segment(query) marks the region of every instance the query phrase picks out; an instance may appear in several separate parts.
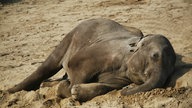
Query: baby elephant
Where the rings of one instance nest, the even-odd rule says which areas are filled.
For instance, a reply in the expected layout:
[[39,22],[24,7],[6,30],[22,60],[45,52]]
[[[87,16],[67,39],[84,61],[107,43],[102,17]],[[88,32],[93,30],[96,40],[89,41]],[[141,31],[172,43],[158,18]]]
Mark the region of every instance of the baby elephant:
[[[163,87],[165,83],[168,78],[173,72],[176,59],[176,55],[172,46],[167,38],[161,35],[157,35],[153,34],[145,36],[143,36],[142,32],[136,28],[123,26],[111,20],[103,19],[92,19],[83,22],[66,35],[64,38],[56,48],[39,68],[22,82],[7,91],[13,93],[22,90],[34,90],[38,89],[41,83],[55,74],[62,68],[66,71],[67,78],[62,80],[59,84],[57,94],[59,97],[63,98],[72,96],[75,99],[81,101],[86,101],[96,96],[104,94],[112,90],[117,89],[122,89],[121,94],[124,95],[128,95],[133,94],[139,92],[144,92],[159,87]],[[139,85],[132,88],[122,88],[132,83]]]

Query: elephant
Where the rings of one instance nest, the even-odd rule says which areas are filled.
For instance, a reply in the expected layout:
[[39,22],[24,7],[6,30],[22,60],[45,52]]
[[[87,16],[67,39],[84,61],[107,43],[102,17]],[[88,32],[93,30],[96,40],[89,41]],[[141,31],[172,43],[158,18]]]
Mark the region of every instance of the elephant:
[[[106,93],[115,89],[120,90],[122,95],[130,95],[139,92],[143,92],[151,90],[155,88],[163,87],[165,83],[169,76],[173,73],[176,59],[176,55],[172,46],[169,40],[165,36],[158,34],[151,34],[144,36],[142,32],[138,28],[124,26],[112,20],[100,18],[96,19],[90,19],[82,22],[65,36],[61,42],[42,64],[38,67],[36,71],[34,72],[20,83],[7,90],[11,93],[14,93],[23,90],[35,90],[39,88],[42,82],[57,73],[60,69],[64,68],[66,78],[64,78],[59,82],[57,92],[57,96],[61,98],[71,97],[77,100],[82,101],[86,101],[91,99],[95,97]],[[124,88],[133,83],[138,86],[131,88]]]

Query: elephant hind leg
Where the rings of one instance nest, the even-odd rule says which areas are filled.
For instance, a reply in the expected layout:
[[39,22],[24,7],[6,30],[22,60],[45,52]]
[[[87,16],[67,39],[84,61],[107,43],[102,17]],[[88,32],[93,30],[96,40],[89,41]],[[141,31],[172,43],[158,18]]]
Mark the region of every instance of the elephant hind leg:
[[64,37],[64,38],[51,54],[48,57],[42,64],[42,65],[39,66],[35,72],[34,72],[29,76],[17,85],[12,88],[8,89],[8,92],[12,93],[17,92],[23,90],[27,90],[27,91],[31,90],[35,90],[39,88],[41,83],[41,82],[57,73],[62,67],[62,59],[65,54],[66,53],[69,46],[71,42],[74,32],[75,31],[72,31]]

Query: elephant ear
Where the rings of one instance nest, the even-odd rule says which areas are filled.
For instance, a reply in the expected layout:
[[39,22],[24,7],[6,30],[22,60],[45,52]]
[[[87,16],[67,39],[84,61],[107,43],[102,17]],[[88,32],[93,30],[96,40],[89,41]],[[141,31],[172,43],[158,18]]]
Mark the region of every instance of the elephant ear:
[[138,50],[138,47],[135,48],[137,48],[132,57],[129,59],[127,63],[128,69],[126,73],[127,74],[126,76],[134,83],[139,85],[144,83],[146,80],[146,78],[144,74],[146,65],[147,65],[146,60],[147,62],[146,57],[142,56],[144,55],[139,53],[141,52]]

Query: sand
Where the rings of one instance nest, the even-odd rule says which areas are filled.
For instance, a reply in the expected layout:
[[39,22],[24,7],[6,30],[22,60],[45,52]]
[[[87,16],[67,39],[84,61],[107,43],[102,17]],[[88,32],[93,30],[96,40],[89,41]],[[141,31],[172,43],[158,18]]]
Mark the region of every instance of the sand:
[[[106,108],[110,107],[119,108],[138,108],[149,107],[153,108],[155,107],[159,108],[163,107],[170,108],[177,108],[175,107],[186,108],[192,106],[192,82],[189,76],[192,76],[192,72],[191,68],[184,66],[175,71],[182,73],[183,78],[180,76],[177,84],[164,89],[157,89],[144,93],[139,93],[129,96],[121,96],[119,91],[113,91],[109,93],[95,98],[87,102],[81,103],[70,98],[59,100],[55,97],[55,87],[50,87],[42,88],[38,90],[29,92],[23,91],[13,94],[9,94],[4,91],[9,88],[20,82],[34,71],[46,58],[67,33],[82,21],[93,18],[106,18],[114,20],[121,24],[138,28],[145,34],[163,34],[170,40],[177,54],[177,66],[192,63],[192,0],[113,0],[49,0],[23,0],[19,2],[6,5],[2,4],[0,6],[0,91],[0,107],[4,108],[7,107],[15,108],[20,107],[34,108],[59,107],[65,108],[76,107],[80,107],[84,108],[89,107],[98,108],[102,107]],[[54,79],[62,77],[64,72],[62,69],[58,74],[51,78]],[[189,82],[181,82],[186,80]]]

